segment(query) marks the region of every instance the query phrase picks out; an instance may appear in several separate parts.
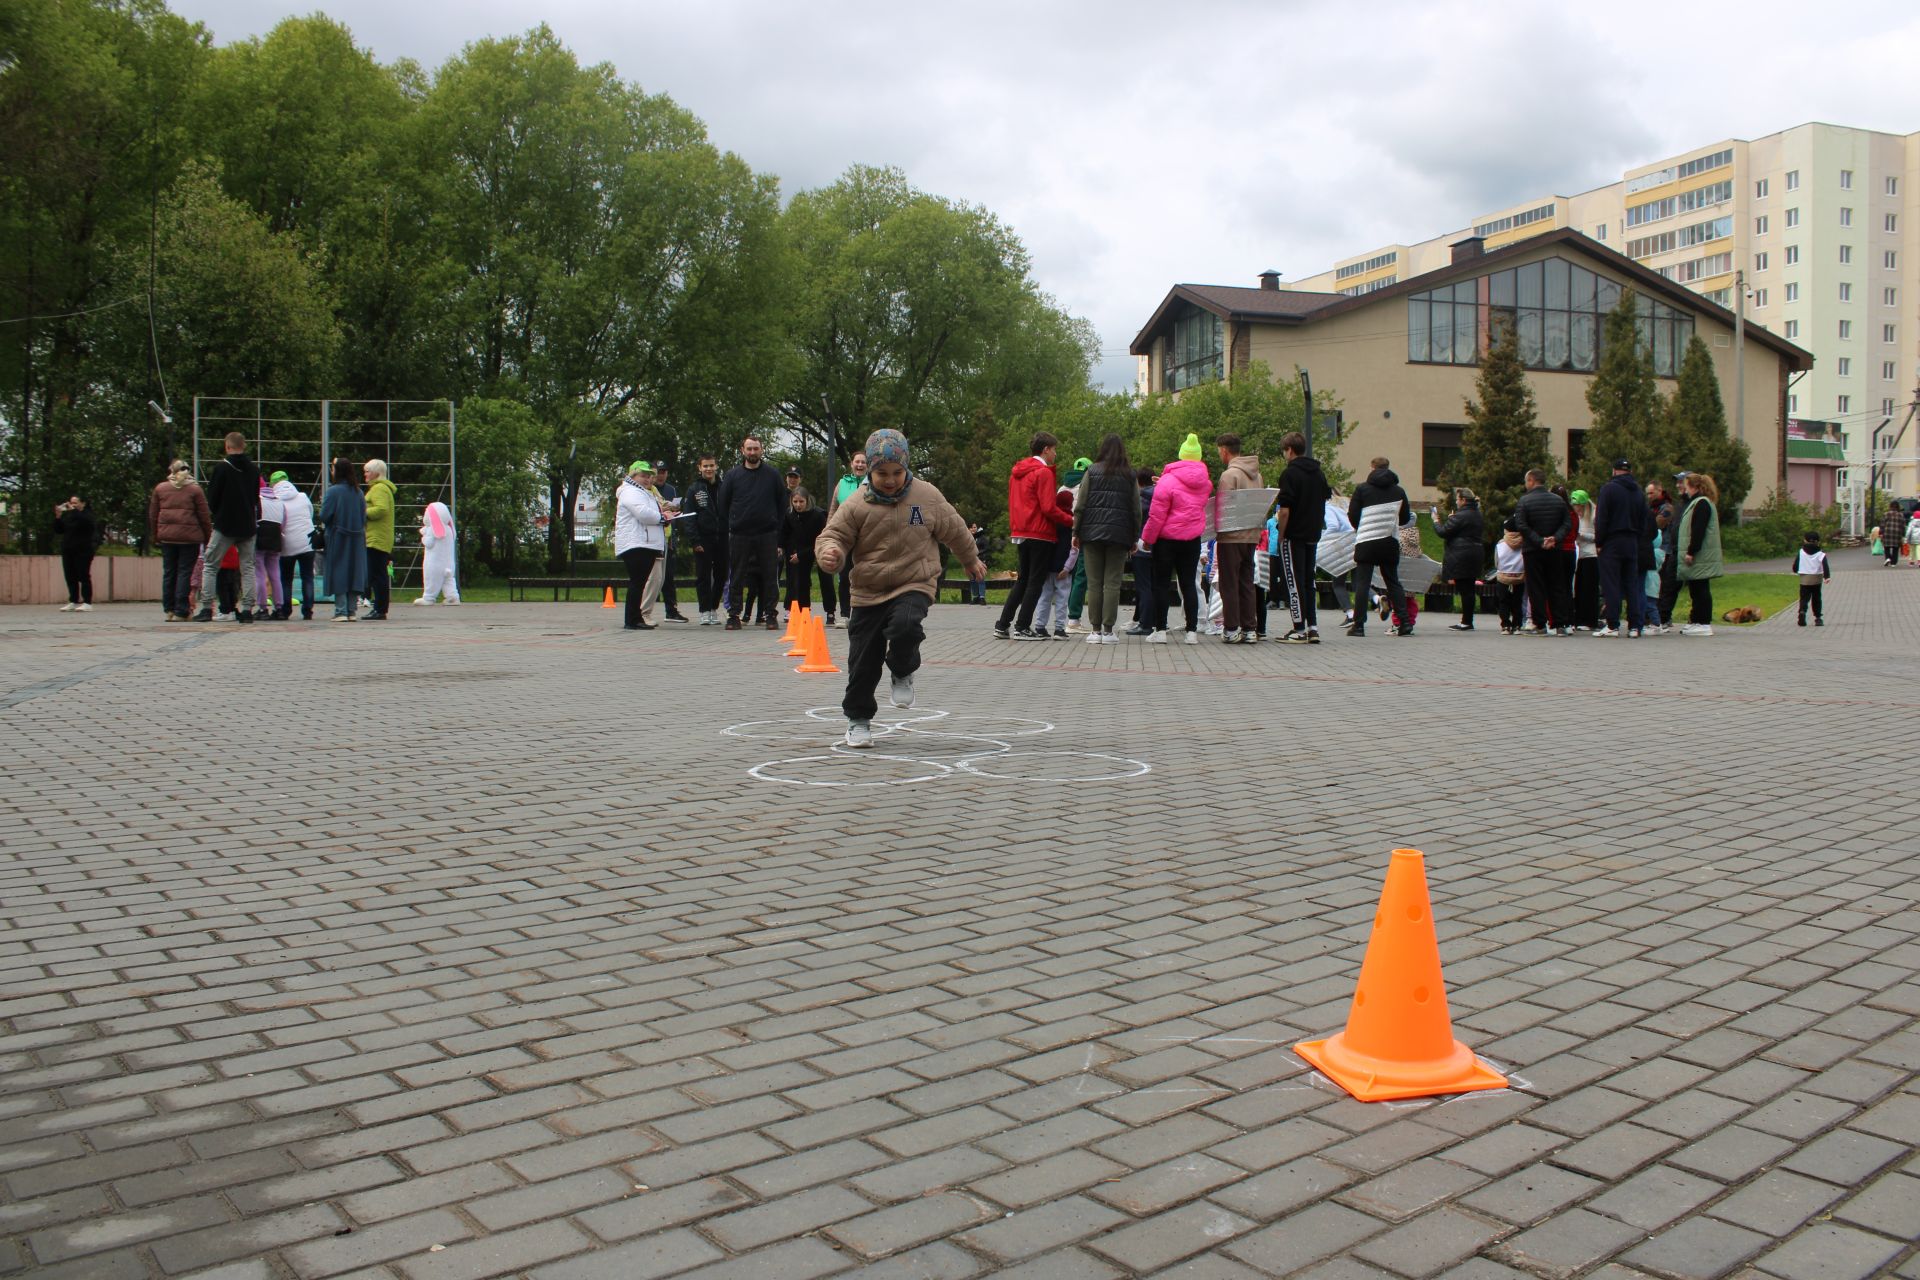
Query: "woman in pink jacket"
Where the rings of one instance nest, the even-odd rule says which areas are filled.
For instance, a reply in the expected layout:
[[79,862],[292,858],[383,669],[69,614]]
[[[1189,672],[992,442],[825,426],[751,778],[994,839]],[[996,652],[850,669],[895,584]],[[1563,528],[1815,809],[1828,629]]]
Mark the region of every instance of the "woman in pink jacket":
[[1173,587],[1177,577],[1186,626],[1186,644],[1198,644],[1199,597],[1196,579],[1206,508],[1214,490],[1197,434],[1190,433],[1180,448],[1178,461],[1167,463],[1156,486],[1141,540],[1151,553],[1154,574],[1152,630],[1145,642],[1167,644],[1167,622]]

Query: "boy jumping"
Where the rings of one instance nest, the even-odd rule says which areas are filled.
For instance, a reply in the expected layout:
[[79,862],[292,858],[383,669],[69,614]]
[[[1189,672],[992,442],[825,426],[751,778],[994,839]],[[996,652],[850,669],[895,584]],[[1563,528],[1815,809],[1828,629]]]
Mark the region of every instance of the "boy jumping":
[[904,708],[913,705],[913,674],[919,667],[924,618],[937,595],[941,566],[939,544],[945,544],[963,563],[970,578],[980,580],[986,572],[966,525],[940,492],[925,481],[915,481],[908,471],[908,443],[900,432],[882,428],[867,439],[868,485],[837,507],[815,544],[818,567],[832,574],[851,556],[848,679],[842,706],[849,722],[845,744],[855,749],[872,746],[871,720],[877,709],[875,693],[883,665],[892,673],[891,704]]

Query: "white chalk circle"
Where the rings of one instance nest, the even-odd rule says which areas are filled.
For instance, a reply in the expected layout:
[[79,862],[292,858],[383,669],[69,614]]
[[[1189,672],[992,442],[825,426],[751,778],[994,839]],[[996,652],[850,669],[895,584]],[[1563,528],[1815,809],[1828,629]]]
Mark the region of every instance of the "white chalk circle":
[[1124,780],[1145,775],[1152,770],[1146,762],[1103,753],[1060,751],[1008,751],[958,760],[955,767],[980,777],[1028,782],[1083,783]]
[[910,751],[917,757],[937,760],[956,761],[969,758],[982,758],[1012,750],[1011,743],[979,735],[952,733],[905,724],[898,726],[890,747],[894,750],[904,752]]
[[951,774],[951,767],[934,761],[875,753],[869,749],[798,757],[759,764],[746,772],[758,780],[802,786],[868,788],[902,785],[933,780]]
[[[1034,736],[1055,731],[1055,725],[1047,721],[1029,718],[979,715],[950,715],[942,711],[939,723],[928,727],[933,731],[998,740],[1013,737]],[[918,725],[918,721],[907,722]]]
[[[945,717],[950,714],[943,710],[930,710],[918,712],[896,711],[890,708],[882,708],[870,722],[877,730],[883,726],[917,723]],[[846,714],[837,706],[809,708],[804,714],[811,719],[846,724]]]
[[828,730],[821,722],[804,717],[796,717],[790,719],[747,722],[730,726],[721,731],[722,735],[764,742],[774,742],[824,746],[840,739],[841,735]]

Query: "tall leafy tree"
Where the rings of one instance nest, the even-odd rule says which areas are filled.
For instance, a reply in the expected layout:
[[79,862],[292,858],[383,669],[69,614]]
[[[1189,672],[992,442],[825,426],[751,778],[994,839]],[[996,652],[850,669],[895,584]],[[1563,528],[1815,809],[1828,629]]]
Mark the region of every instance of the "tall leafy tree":
[[1691,338],[1682,361],[1675,392],[1663,406],[1668,438],[1673,441],[1678,468],[1701,471],[1714,476],[1724,510],[1737,511],[1754,486],[1751,453],[1746,442],[1731,437],[1718,377],[1710,351],[1698,334]]
[[898,427],[930,453],[977,429],[983,409],[1002,423],[1084,385],[1097,343],[1089,325],[1064,313],[1034,285],[1026,250],[1015,235],[988,211],[916,191],[898,169],[855,166],[833,185],[797,195],[783,217],[798,276],[789,325],[796,366],[776,405],[779,420],[803,441],[824,444],[832,434],[842,459],[877,426]]
[[1552,460],[1547,451],[1546,432],[1540,427],[1535,397],[1519,354],[1517,328],[1506,323],[1483,359],[1473,398],[1466,402],[1461,455],[1447,468],[1446,483],[1471,488],[1480,500],[1489,543],[1501,536],[1501,528],[1523,492],[1525,472],[1534,467],[1552,471]]

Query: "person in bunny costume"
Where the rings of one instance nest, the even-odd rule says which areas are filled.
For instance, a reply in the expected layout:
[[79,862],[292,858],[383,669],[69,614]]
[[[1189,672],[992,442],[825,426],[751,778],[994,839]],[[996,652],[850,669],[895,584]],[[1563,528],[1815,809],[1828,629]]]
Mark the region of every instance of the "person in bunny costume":
[[428,504],[423,513],[420,535],[424,551],[422,593],[414,603],[418,605],[433,605],[443,593],[445,604],[456,605],[460,604],[455,575],[455,547],[453,522],[450,510],[444,502],[435,501]]

